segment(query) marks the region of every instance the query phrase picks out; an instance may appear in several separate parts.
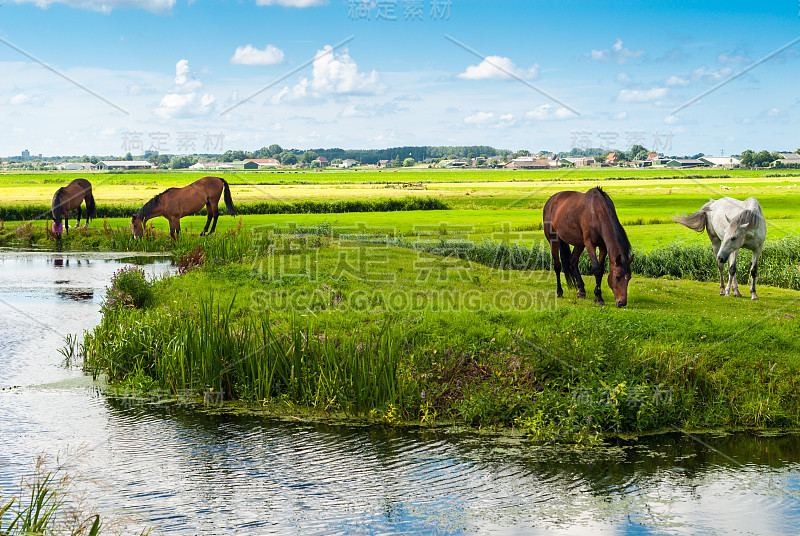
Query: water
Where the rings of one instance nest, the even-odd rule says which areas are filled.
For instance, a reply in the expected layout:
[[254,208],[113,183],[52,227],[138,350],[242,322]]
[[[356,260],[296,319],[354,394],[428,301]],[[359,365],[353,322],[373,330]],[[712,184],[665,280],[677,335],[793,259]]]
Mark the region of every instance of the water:
[[[58,455],[80,474],[88,497],[104,516],[120,518],[128,533],[135,527],[151,526],[154,534],[504,534],[793,534],[800,531],[800,435],[706,434],[692,437],[678,432],[630,441],[586,452],[532,446],[513,438],[443,430],[409,430],[273,420],[262,417],[221,414],[178,405],[109,397],[77,370],[63,367],[58,349],[67,333],[78,333],[99,321],[99,304],[112,273],[127,262],[112,255],[0,252],[0,433],[0,489],[15,490],[21,475],[30,473],[35,456],[42,453]],[[144,265],[149,274],[170,270],[164,261]]]

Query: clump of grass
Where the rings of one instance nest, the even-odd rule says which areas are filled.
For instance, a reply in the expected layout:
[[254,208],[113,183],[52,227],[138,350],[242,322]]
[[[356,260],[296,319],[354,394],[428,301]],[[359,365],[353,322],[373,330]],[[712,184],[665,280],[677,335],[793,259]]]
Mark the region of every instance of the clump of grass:
[[203,266],[205,262],[205,254],[202,245],[198,245],[188,253],[183,255],[179,255],[178,262],[178,270],[181,275],[185,274],[194,269]]
[[18,240],[26,242],[30,242],[33,236],[33,226],[32,222],[27,222],[16,227],[15,231],[15,235]]
[[115,311],[125,308],[142,308],[151,304],[154,300],[153,283],[147,280],[144,270],[140,267],[126,266],[115,272],[112,277],[110,286],[106,288],[106,293],[102,308],[104,314],[111,311]]
[[[51,458],[45,455],[41,455],[36,458],[33,474],[23,478],[16,495],[9,497],[0,497],[0,536],[28,536],[32,535],[97,536],[106,528],[111,533],[120,533],[120,526],[128,521],[121,518],[106,518],[105,523],[101,524],[101,517],[87,499],[84,492],[78,491],[78,483],[84,479],[82,474],[56,457],[56,468],[51,468]],[[149,534],[149,529],[144,528],[139,535]],[[82,453],[79,451],[66,456],[78,456]]]
[[401,354],[400,337],[387,324],[374,335],[354,336],[350,334],[323,332],[320,336],[294,320],[283,334],[274,332],[268,316],[253,316],[236,325],[231,315],[232,303],[223,307],[211,296],[200,300],[196,314],[179,316],[156,310],[137,312],[109,311],[93,331],[85,334],[82,351],[86,368],[96,374],[102,371],[113,381],[123,381],[130,377],[147,376],[160,387],[178,394],[187,392],[202,393],[209,391],[223,393],[225,398],[264,401],[284,398],[321,411],[338,410],[353,414],[361,414],[403,401],[396,373]]

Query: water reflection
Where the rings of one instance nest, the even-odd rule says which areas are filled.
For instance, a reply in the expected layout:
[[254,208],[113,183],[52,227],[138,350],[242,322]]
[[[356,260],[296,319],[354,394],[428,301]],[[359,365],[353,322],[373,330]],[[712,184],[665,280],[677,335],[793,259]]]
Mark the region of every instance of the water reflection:
[[[90,301],[94,299],[94,289],[88,288],[68,288],[61,290],[57,290],[56,293],[60,298],[76,301]],[[59,285],[59,282],[55,283]]]
[[[159,492],[158,501],[182,503],[190,498],[205,505],[198,515],[218,531],[233,528],[268,526],[276,533],[330,534],[335,533],[525,533],[596,530],[611,533],[735,533],[758,526],[781,530],[800,525],[800,496],[797,481],[800,458],[800,435],[771,437],[755,434],[702,434],[700,442],[680,432],[644,438],[638,441],[617,441],[603,449],[563,449],[531,445],[514,437],[451,432],[444,430],[407,430],[314,423],[289,423],[261,417],[204,413],[182,407],[106,398],[110,422],[115,422],[114,448],[124,453],[125,465],[117,468],[133,480],[147,474]],[[187,515],[169,519],[171,529],[186,534],[198,529],[197,519]],[[129,497],[158,518],[168,514],[138,492]],[[757,521],[748,512],[759,511]],[[147,485],[136,479],[136,487]]]

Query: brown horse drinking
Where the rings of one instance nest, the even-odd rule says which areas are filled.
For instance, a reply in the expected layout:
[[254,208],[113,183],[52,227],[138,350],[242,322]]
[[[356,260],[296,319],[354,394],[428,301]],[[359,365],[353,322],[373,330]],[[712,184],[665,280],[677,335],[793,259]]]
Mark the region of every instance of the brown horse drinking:
[[[69,212],[77,208],[77,221],[75,228],[80,227],[81,213],[81,205],[85,200],[87,214],[85,227],[88,227],[89,220],[96,217],[96,208],[95,201],[92,194],[92,188],[91,184],[87,179],[79,178],[70,182],[67,186],[59,188],[54,194],[51,205],[51,211],[54,222],[52,230],[56,236],[60,238],[66,227],[67,233],[69,227],[68,222]],[[65,224],[62,224],[63,217]]]
[[[569,191],[558,192],[548,199],[543,210],[543,230],[550,243],[557,280],[557,297],[563,297],[560,275],[562,266],[568,287],[578,287],[578,298],[586,298],[584,284],[578,268],[578,261],[583,249],[587,250],[596,280],[595,304],[604,305],[601,293],[601,279],[604,271],[606,254],[610,257],[608,283],[613,292],[617,307],[627,306],[627,289],[631,276],[631,246],[626,234],[618,219],[613,202],[601,188],[595,187],[584,193]],[[570,252],[570,245],[576,246]]]
[[155,196],[142,207],[132,218],[133,233],[136,238],[142,238],[144,225],[147,220],[160,216],[164,217],[169,221],[171,238],[177,239],[180,231],[180,219],[185,216],[196,214],[205,206],[207,213],[207,222],[201,235],[214,233],[219,213],[218,206],[220,198],[224,191],[224,201],[228,215],[236,215],[228,184],[223,178],[208,176],[200,179],[183,188],[171,188]]

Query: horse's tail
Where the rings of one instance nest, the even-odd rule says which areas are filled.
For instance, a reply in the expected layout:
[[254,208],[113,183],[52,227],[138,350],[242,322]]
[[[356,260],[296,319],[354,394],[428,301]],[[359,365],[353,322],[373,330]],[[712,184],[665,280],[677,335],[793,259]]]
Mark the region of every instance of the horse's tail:
[[561,263],[567,286],[574,289],[577,285],[577,277],[580,277],[577,273],[577,266],[573,267],[572,264],[570,247],[568,243],[559,238],[559,247]]
[[224,190],[224,200],[226,208],[227,213],[232,216],[236,216],[236,210],[233,203],[230,191],[229,184],[225,180],[220,178],[223,184]]
[[678,216],[671,216],[672,220],[689,228],[700,233],[706,228],[707,222],[707,210],[703,209],[689,215],[685,214]]
[[87,213],[87,221],[92,218],[96,218],[97,216],[96,204],[92,194],[91,187],[86,190],[86,194],[85,198]]

